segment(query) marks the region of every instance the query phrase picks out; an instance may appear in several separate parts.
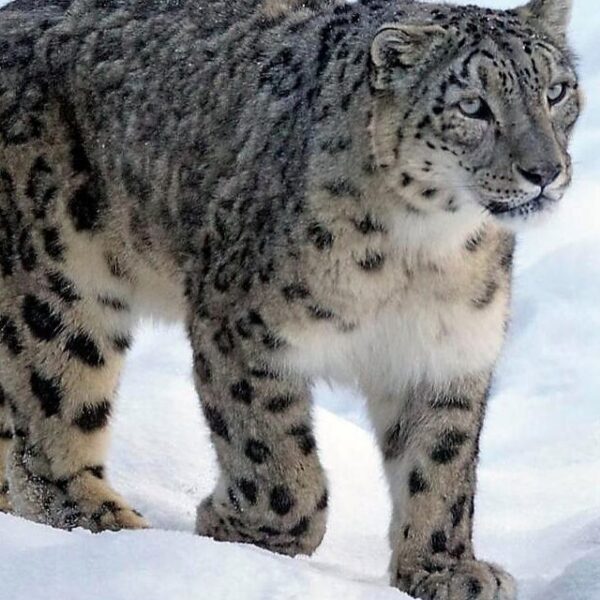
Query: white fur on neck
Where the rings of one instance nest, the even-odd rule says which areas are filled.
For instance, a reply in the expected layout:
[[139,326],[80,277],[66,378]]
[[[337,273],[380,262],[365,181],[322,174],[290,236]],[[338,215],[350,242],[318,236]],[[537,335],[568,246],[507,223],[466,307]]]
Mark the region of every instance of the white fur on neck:
[[390,231],[393,245],[397,247],[400,254],[406,256],[408,263],[432,261],[439,263],[454,257],[464,246],[467,239],[483,227],[489,218],[481,207],[472,202],[464,202],[456,212],[450,212],[440,209],[424,214],[400,211],[392,221]]

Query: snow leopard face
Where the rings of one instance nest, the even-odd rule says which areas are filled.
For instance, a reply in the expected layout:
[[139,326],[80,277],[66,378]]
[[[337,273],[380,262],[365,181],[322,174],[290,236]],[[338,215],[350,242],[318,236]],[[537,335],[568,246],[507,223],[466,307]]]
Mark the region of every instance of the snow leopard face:
[[[375,154],[383,147],[391,158],[385,171],[401,194],[422,177],[428,183],[409,194],[418,209],[458,211],[467,207],[483,210],[508,225],[519,223],[546,212],[558,203],[571,179],[571,160],[567,150],[569,138],[580,111],[581,97],[571,56],[564,45],[566,3],[562,0],[536,1],[524,8],[513,11],[494,11],[471,7],[434,7],[430,14],[435,25],[386,25],[379,31],[372,49],[376,95],[375,119],[386,131],[395,131],[394,147],[390,140],[375,136]],[[412,107],[399,113],[395,100],[402,98],[401,105]]]

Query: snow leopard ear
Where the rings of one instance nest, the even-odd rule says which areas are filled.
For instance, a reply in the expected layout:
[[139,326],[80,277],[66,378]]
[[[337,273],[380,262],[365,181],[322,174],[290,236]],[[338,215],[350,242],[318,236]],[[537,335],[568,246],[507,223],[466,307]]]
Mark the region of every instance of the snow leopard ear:
[[518,10],[520,16],[531,23],[534,27],[538,27],[559,38],[565,37],[570,20],[572,7],[572,0],[531,0],[528,4]]
[[382,26],[377,33],[371,45],[371,60],[375,71],[374,84],[377,89],[384,89],[393,86],[394,76],[402,71],[415,66],[424,61],[434,48],[446,37],[447,33],[444,29],[438,26],[426,25],[404,25],[391,23]]

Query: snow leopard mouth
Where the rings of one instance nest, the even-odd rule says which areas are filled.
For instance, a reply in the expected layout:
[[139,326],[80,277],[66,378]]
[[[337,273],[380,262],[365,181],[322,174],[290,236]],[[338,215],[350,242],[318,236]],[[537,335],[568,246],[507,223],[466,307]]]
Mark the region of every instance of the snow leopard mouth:
[[523,202],[519,204],[514,204],[510,202],[501,202],[493,201],[486,204],[486,209],[493,215],[498,218],[505,219],[522,217],[528,217],[534,214],[541,213],[557,203],[558,199],[550,197],[541,192],[537,197]]

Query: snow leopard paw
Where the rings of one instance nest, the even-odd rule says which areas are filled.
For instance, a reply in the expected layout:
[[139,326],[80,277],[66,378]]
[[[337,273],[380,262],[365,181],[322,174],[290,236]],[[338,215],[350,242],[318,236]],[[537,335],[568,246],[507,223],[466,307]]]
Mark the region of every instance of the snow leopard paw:
[[141,515],[127,505],[123,498],[113,491],[105,480],[101,468],[85,469],[68,478],[56,479],[49,477],[43,458],[29,451],[22,453],[14,452],[9,465],[10,497],[14,513],[25,518],[66,530],[82,527],[95,533],[107,530],[136,529],[145,528],[149,526]]
[[450,567],[438,567],[432,564],[423,565],[416,569],[407,565],[401,565],[395,574],[393,584],[401,590],[415,597],[424,600],[516,600],[516,585],[513,577],[496,565],[476,560],[461,561]]
[[299,554],[310,555],[320,543],[325,530],[325,516],[323,511],[317,511],[312,518],[304,517],[285,526],[282,519],[277,523],[268,523],[258,520],[252,522],[244,513],[231,511],[225,502],[218,501],[211,495],[201,503],[197,511],[196,532],[200,535],[213,538],[217,541],[225,541],[252,544],[279,554],[294,556]]

